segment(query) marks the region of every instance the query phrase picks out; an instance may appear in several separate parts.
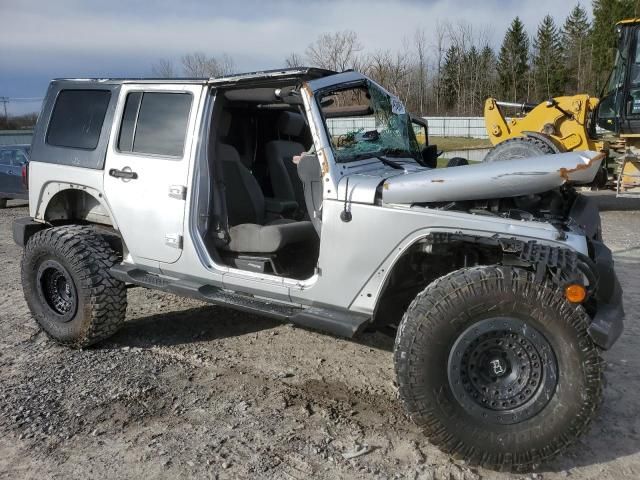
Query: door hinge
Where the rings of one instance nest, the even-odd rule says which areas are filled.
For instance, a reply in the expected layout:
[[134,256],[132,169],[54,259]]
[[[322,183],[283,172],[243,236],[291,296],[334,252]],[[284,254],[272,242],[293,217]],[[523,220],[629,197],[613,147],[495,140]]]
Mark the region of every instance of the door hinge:
[[179,234],[167,234],[165,237],[165,244],[170,247],[178,249],[182,249],[183,247],[183,236]]
[[186,186],[178,185],[171,185],[169,188],[169,197],[172,198],[180,200],[185,200],[186,198],[187,189]]

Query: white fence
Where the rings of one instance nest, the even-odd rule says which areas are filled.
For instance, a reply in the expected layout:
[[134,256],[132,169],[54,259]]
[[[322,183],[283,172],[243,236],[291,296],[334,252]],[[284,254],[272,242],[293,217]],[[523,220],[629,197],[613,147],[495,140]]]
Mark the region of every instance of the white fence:
[[[479,162],[483,161],[485,157],[491,149],[489,148],[473,148],[475,149],[455,150],[445,151],[441,157],[449,159],[456,157],[461,157],[466,159],[470,161]],[[437,143],[437,139],[435,142]]]
[[[438,137],[446,136],[451,137],[484,138],[488,138],[483,117],[423,117],[427,120],[429,128],[429,136]],[[349,132],[357,131],[361,129],[365,131],[375,129],[375,121],[373,117],[352,117],[350,118],[332,118],[327,120],[328,125],[331,135],[343,135]]]
[[429,132],[429,136],[439,137],[443,136],[450,137],[484,138],[488,138],[483,117],[424,117],[428,122]]
[[32,136],[32,130],[0,130],[0,145],[30,144]]
[[348,133],[361,130],[365,131],[376,130],[375,117],[371,116],[366,117],[331,118],[327,119],[327,126],[331,136],[335,136],[344,135]]

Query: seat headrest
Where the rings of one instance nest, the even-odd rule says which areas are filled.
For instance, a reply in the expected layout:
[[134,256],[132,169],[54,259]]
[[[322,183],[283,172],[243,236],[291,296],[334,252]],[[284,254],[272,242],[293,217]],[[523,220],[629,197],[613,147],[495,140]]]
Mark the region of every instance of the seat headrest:
[[231,122],[231,116],[227,111],[222,111],[219,116],[217,125],[218,131],[218,138],[223,138],[228,136],[230,130]]
[[293,137],[298,137],[300,136],[305,125],[305,121],[301,114],[290,112],[282,112],[279,117],[277,126],[278,130],[281,134]]

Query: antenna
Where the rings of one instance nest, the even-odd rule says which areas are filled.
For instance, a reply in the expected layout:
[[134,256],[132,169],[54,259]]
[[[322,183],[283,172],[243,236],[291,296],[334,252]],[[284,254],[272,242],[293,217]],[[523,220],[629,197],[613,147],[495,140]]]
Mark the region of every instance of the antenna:
[[352,219],[352,214],[348,208],[349,183],[349,177],[347,177],[346,180],[345,194],[343,211],[341,212],[340,217],[341,220],[346,223],[350,222]]

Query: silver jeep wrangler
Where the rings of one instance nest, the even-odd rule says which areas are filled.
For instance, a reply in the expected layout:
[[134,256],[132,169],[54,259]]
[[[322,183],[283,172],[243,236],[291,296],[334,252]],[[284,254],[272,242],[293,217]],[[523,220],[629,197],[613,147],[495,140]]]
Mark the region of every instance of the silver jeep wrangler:
[[407,113],[401,101],[362,74],[303,68],[199,80],[83,79],[52,81],[35,131],[29,172],[31,216],[14,222],[14,240],[23,247],[22,282],[28,306],[41,328],[57,342],[83,348],[111,336],[125,321],[127,284],[161,290],[272,317],[348,338],[369,327],[394,333],[398,394],[408,414],[442,450],[477,465],[510,470],[529,469],[562,451],[582,433],[595,414],[602,397],[603,375],[602,349],[609,349],[621,333],[624,311],[610,250],[603,244],[598,208],[572,186],[591,183],[603,159],[600,153],[578,152],[482,164],[437,167],[436,146],[429,145],[426,125]]

